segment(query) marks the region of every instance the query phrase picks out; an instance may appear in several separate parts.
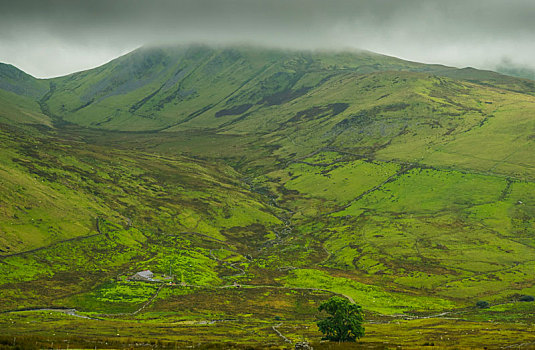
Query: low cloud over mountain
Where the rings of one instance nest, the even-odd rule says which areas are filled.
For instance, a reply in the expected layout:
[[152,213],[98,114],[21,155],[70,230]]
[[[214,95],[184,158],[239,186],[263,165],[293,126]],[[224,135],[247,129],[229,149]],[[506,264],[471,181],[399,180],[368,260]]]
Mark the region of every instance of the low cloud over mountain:
[[465,1],[411,0],[401,1],[321,0],[158,0],[154,1],[124,0],[108,1],[23,0],[19,1],[3,1],[0,17],[0,61],[12,63],[37,76],[51,76],[64,74],[97,65],[147,43],[183,43],[200,42],[212,44],[245,43],[268,46],[303,49],[340,49],[361,48],[413,60],[492,69],[505,57],[513,57],[515,62],[526,65],[532,60],[535,49],[531,44],[534,25],[535,6],[532,1],[519,0],[512,3],[494,0],[484,1],[469,0]]

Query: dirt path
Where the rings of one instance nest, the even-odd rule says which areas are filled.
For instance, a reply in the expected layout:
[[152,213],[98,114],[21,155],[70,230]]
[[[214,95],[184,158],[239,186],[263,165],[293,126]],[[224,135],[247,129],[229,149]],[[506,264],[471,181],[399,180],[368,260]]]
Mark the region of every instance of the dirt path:
[[272,328],[279,337],[285,342],[291,344],[292,342],[292,341],[283,335],[277,328],[283,325],[283,323],[279,323],[279,324],[272,326]]

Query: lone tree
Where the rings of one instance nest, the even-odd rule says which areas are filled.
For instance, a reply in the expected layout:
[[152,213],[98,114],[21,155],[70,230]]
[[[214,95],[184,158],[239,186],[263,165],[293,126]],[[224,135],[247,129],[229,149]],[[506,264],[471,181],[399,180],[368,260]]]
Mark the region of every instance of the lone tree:
[[355,341],[363,336],[364,336],[363,317],[362,308],[358,304],[352,303],[348,300],[342,297],[334,296],[320,305],[317,310],[326,312],[331,315],[317,322],[319,329],[324,335],[323,339],[333,341]]

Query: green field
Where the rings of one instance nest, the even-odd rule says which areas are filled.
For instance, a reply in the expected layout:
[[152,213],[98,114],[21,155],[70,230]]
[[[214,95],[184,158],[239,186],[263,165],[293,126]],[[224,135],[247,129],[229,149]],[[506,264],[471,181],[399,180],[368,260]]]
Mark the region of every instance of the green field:
[[[0,346],[44,348],[190,347],[284,348],[304,339],[326,349],[315,324],[321,302],[333,295],[341,295],[362,305],[366,315],[366,334],[360,345],[366,348],[419,348],[425,345],[446,348],[534,346],[534,303],[521,301],[522,296],[535,295],[535,103],[534,82],[489,72],[415,63],[370,53],[295,52],[244,47],[222,48],[192,47],[142,48],[95,69],[48,80],[37,80],[7,65],[0,65],[0,328],[5,330]],[[128,281],[130,276],[147,268],[156,274],[153,282]],[[477,301],[488,301],[489,309],[476,308]]]

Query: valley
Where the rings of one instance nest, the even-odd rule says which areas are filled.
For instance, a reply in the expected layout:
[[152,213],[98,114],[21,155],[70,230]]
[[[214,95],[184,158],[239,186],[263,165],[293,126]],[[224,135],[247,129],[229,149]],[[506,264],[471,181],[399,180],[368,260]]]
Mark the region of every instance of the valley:
[[[461,69],[410,62],[369,52],[301,52],[242,47],[184,46],[140,49],[94,69],[52,79],[38,80],[8,65],[0,65],[0,327],[6,331],[0,343],[10,347],[14,337],[36,347],[189,347],[282,348],[306,340],[318,348],[328,348],[315,324],[318,304],[336,294],[363,305],[366,333],[359,345],[370,348],[419,348],[425,345],[447,348],[535,347],[534,303],[520,300],[535,293],[535,82],[470,68]],[[150,270],[162,278],[160,282],[132,282],[128,277],[142,270]],[[477,308],[477,301],[488,301],[489,308]]]

